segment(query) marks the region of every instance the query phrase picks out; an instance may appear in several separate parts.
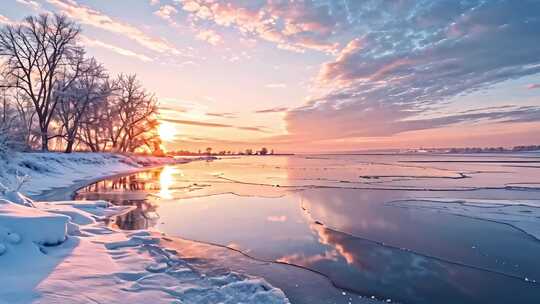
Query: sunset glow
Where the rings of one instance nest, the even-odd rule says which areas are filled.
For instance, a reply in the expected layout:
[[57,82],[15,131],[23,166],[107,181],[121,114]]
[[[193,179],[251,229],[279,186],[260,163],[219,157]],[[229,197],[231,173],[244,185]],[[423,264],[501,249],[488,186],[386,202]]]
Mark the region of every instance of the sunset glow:
[[164,141],[167,142],[173,141],[178,132],[176,127],[172,124],[164,122],[159,125],[159,130],[158,130],[160,138]]
[[406,303],[417,304],[540,303],[540,0],[2,0],[0,15],[0,303],[128,303],[365,304]]
[[[262,1],[159,0],[131,1],[127,12],[124,1],[16,1],[12,0],[0,10],[0,23],[15,23],[31,13],[59,12],[81,24],[82,34],[79,42],[113,74],[135,72],[148,90],[155,93],[159,102],[161,126],[159,132],[167,150],[204,150],[210,146],[216,151],[227,150],[238,151],[250,148],[271,147],[281,152],[322,152],[372,149],[462,146],[508,146],[530,144],[529,140],[540,127],[540,59],[538,1],[427,1],[420,0],[367,2],[361,1]],[[512,54],[514,49],[521,49],[519,57]]]

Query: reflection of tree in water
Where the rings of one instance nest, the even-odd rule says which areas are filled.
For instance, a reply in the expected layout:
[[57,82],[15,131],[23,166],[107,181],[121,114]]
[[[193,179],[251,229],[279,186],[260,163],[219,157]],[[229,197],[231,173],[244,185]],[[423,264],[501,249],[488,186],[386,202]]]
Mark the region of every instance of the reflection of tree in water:
[[160,175],[163,169],[161,168],[146,172],[142,172],[109,180],[105,180],[97,182],[81,189],[78,194],[88,192],[93,193],[109,191],[124,191],[128,190],[133,191],[138,191],[143,190],[154,191],[160,189],[159,180]]
[[120,204],[114,203],[120,205],[125,205],[136,206],[136,209],[124,215],[117,216],[111,224],[121,229],[126,230],[132,230],[145,229],[156,225],[159,218],[157,211],[157,205],[151,203],[146,200],[125,200]]
[[147,171],[110,180],[101,181],[88,186],[80,190],[74,199],[81,200],[106,200],[117,206],[134,206],[137,208],[123,215],[107,220],[107,224],[126,230],[130,230],[145,229],[156,225],[159,218],[157,211],[157,205],[149,201],[149,193],[161,190],[160,189],[159,177],[163,169],[161,168],[155,170]]

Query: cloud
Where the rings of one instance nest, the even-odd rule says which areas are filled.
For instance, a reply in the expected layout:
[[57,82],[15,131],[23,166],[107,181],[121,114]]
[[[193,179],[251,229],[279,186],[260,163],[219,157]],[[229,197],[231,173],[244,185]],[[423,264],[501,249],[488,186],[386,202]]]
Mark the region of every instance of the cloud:
[[518,108],[514,105],[503,105],[501,106],[492,106],[480,108],[470,109],[457,112],[457,114],[461,114],[474,113],[489,111],[496,110],[505,110]]
[[35,1],[31,0],[16,0],[16,2],[17,2],[24,5],[28,6],[32,9],[35,10],[39,10],[40,8],[40,4]]
[[540,84],[531,84],[526,87],[529,89],[538,89],[540,88]]
[[226,140],[228,139],[210,137],[188,136],[186,136],[182,138],[183,143],[195,143],[200,144],[202,143],[206,145],[214,144],[218,143],[220,144],[231,145],[239,145],[242,147],[244,147],[252,145],[252,142],[248,141]]
[[82,43],[88,46],[98,47],[106,49],[121,55],[130,57],[138,59],[145,62],[149,62],[153,61],[153,59],[143,54],[136,53],[130,50],[126,49],[110,44],[81,35],[80,38]]
[[187,111],[187,109],[181,108],[171,106],[167,106],[161,105],[159,107],[160,110],[168,111],[176,113],[186,113]]
[[[212,45],[219,45],[223,43],[223,38],[218,33],[211,29],[199,29],[191,25],[193,31],[195,32],[195,38],[199,40],[208,42]],[[178,10],[172,5],[167,4],[162,6],[156,11],[154,13],[155,15],[168,22],[168,24],[176,28],[181,28],[181,26],[175,19],[176,15],[178,14]]]
[[150,50],[161,53],[166,53],[172,55],[183,55],[183,52],[178,49],[168,42],[161,38],[151,36],[145,33],[138,28],[130,24],[118,21],[103,13],[86,6],[81,5],[73,0],[46,0],[51,4],[55,6],[63,13],[75,20],[81,23],[114,33],[122,35],[136,42],[140,45]]
[[227,112],[219,113],[213,112],[215,113],[206,113],[207,116],[210,116],[224,118],[235,118],[237,117],[235,113]]
[[178,124],[189,125],[198,126],[209,127],[213,127],[226,128],[233,127],[232,125],[216,123],[203,122],[186,120],[167,118],[161,118],[162,121],[164,121]]
[[16,23],[14,22],[10,19],[9,18],[4,16],[0,14],[0,24],[9,25],[13,25]]
[[159,17],[170,22],[172,22],[172,18],[178,13],[177,9],[174,6],[170,5],[163,5],[165,6],[161,6],[154,14]]
[[274,215],[266,217],[268,218],[265,219],[270,222],[286,222],[287,220],[287,216],[283,215],[280,216]]
[[255,36],[261,39],[275,43],[279,48],[300,52],[306,49],[313,49],[328,52],[334,52],[338,47],[338,43],[330,41],[333,33],[340,24],[340,20],[344,20],[342,12],[334,11],[330,5],[321,5],[313,1],[259,1],[255,2],[237,1],[218,2],[211,0],[178,0],[184,10],[189,13],[192,19],[204,26],[205,22],[209,21],[224,27],[234,27],[247,36]]
[[255,113],[263,114],[268,113],[280,113],[288,111],[288,108],[284,107],[276,107],[274,108],[266,109],[255,111]]
[[187,120],[168,118],[161,118],[160,120],[162,121],[179,124],[185,125],[189,125],[202,127],[223,128],[232,128],[240,130],[254,131],[258,132],[262,132],[266,133],[267,131],[261,127],[252,127],[236,126],[228,124],[216,123],[206,122]]
[[269,83],[271,84],[266,84],[265,87],[268,88],[286,88],[287,86],[286,84],[282,83]]
[[[296,138],[332,138],[389,136],[412,130],[420,130],[466,123],[540,121],[540,106],[522,107],[509,106],[505,108],[476,110],[472,113],[445,112],[445,106],[460,96],[486,89],[496,84],[526,76],[538,74],[540,70],[540,19],[536,16],[540,9],[540,2],[531,0],[517,1],[457,1],[435,2],[418,1],[381,1],[368,5],[364,2],[349,2],[349,18],[361,20],[364,27],[352,27],[350,34],[352,38],[336,56],[321,67],[314,85],[320,92],[303,106],[288,112],[285,118],[290,136]],[[439,116],[432,115],[436,111],[447,113]]]
[[219,45],[223,43],[223,39],[219,34],[214,31],[210,29],[206,29],[208,30],[202,30],[197,33],[196,36],[197,39],[205,41],[213,45]]
[[259,132],[268,133],[268,131],[264,128],[266,127],[258,126],[256,127],[236,127],[237,129],[251,131],[255,131]]
[[[422,117],[426,112],[411,105],[399,105],[391,103],[364,101],[359,103],[353,96],[353,101],[349,102],[341,95],[339,100],[345,103],[338,108],[331,103],[324,103],[313,108],[305,109],[298,109],[288,112],[286,116],[287,127],[291,137],[316,140],[355,137],[381,137],[390,136],[409,131],[424,130],[451,126],[464,123],[469,124],[487,122],[529,122],[540,121],[540,106],[525,106],[521,107],[509,106],[496,110],[484,110],[480,109],[454,114],[441,115],[433,117]],[[325,122],[322,126],[321,121]]]

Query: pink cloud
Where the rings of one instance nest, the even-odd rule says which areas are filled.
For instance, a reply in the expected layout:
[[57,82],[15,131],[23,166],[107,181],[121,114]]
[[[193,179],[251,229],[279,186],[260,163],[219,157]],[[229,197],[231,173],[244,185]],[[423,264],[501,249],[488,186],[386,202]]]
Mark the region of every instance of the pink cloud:
[[40,8],[40,4],[35,1],[31,0],[16,0],[16,2],[17,2],[24,5],[28,6],[32,9],[34,10],[38,10]]
[[114,33],[123,35],[128,38],[136,42],[140,45],[148,49],[161,53],[168,53],[174,55],[183,55],[183,52],[176,48],[171,44],[161,38],[151,36],[145,33],[133,25],[115,20],[109,16],[101,12],[79,4],[71,0],[46,0],[51,4],[57,7],[65,14],[69,17],[81,23]]
[[135,58],[145,62],[153,61],[153,59],[143,54],[140,54],[124,48],[110,44],[84,36],[80,37],[82,43],[88,46],[98,47],[102,48],[107,49],[113,52],[121,55]]
[[205,41],[213,45],[218,45],[223,43],[223,39],[219,34],[214,31],[210,29],[206,30],[202,30],[197,33],[196,37],[197,39]]
[[320,22],[317,8],[312,4],[301,2],[290,2],[286,4],[278,4],[271,1],[265,3],[262,7],[253,9],[236,3],[223,3],[206,0],[179,0],[184,10],[188,12],[195,21],[201,20],[208,20],[225,27],[235,27],[243,34],[257,36],[261,39],[275,43],[279,48],[301,52],[306,49],[313,49],[328,52],[335,52],[339,44],[308,36],[314,35],[327,38],[331,35],[334,24]]
[[286,222],[287,220],[287,216],[283,215],[279,216],[269,216],[267,217],[267,221],[272,222]]
[[266,88],[274,89],[279,88],[286,88],[287,86],[286,84],[282,83],[270,83],[265,85]]
[[2,15],[0,15],[0,24],[11,25],[15,24],[14,22],[7,17],[6,17]]
[[154,14],[163,19],[169,21],[171,21],[173,16],[177,14],[178,12],[176,8],[170,5],[163,5],[165,6],[161,6]]

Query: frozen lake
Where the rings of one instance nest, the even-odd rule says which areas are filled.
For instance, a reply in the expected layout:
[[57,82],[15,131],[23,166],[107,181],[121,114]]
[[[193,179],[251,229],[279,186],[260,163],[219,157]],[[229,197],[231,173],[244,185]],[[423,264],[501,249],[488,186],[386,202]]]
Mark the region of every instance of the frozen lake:
[[[118,218],[112,224],[124,229],[137,229],[154,227],[168,235],[227,246],[256,259],[297,265],[317,272],[329,278],[344,296],[331,301],[359,303],[373,297],[378,301],[413,303],[540,303],[540,154],[408,155],[367,155],[310,155],[225,158],[209,162],[197,162],[148,171],[91,185],[79,192],[78,199],[105,199],[117,204],[131,204],[139,207],[134,212]],[[302,289],[302,282],[290,282],[290,278],[282,277],[282,284],[271,282],[286,292],[292,288]],[[305,287],[302,292],[309,294],[312,287]]]

